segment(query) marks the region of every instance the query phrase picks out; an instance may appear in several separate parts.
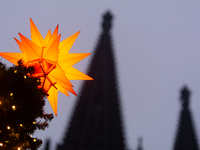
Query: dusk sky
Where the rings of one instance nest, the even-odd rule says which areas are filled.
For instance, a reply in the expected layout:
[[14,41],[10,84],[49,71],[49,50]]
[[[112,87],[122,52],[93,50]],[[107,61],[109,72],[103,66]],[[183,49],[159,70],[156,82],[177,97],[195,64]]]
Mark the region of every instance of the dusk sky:
[[[102,15],[108,10],[114,15],[112,33],[113,43],[117,67],[118,87],[121,99],[124,125],[128,148],[132,150],[136,150],[139,137],[143,137],[143,146],[144,150],[172,150],[175,138],[180,109],[180,89],[186,84],[191,91],[191,106],[199,143],[200,135],[200,1],[168,0],[126,0],[122,1],[118,0],[105,0],[97,1],[87,0],[83,1],[79,0],[72,1],[58,0],[21,0],[17,1],[5,0],[0,0],[0,28],[1,32],[0,37],[0,52],[20,52],[18,46],[13,37],[20,39],[17,32],[19,32],[30,39],[30,17],[34,22],[44,38],[49,29],[54,30],[57,24],[59,24],[59,31],[62,40],[79,31],[81,31],[70,52],[75,53],[93,53],[101,32]],[[69,98],[66,95],[59,93],[58,100],[58,116],[50,123],[50,127],[44,131],[38,131],[35,135],[45,141],[49,137],[51,140],[51,150],[54,150],[54,146],[62,140],[75,103],[78,98],[71,93]],[[86,74],[88,66],[93,55],[90,56],[79,62],[74,67]],[[74,90],[79,94],[82,81],[71,81],[74,86]],[[47,99],[45,110],[48,113],[53,113],[50,105]],[[1,60],[9,66],[13,65],[4,59]]]

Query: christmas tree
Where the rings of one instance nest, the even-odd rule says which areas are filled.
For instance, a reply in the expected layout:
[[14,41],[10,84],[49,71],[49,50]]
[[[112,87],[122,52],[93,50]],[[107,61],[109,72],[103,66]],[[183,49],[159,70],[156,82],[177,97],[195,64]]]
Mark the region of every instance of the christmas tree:
[[6,65],[0,62],[0,149],[5,150],[21,150],[28,149],[35,150],[39,148],[42,144],[42,140],[37,138],[32,137],[33,132],[38,129],[43,130],[48,127],[49,123],[53,118],[53,114],[46,114],[44,111],[45,100],[47,93],[43,89],[38,87],[41,83],[39,78],[36,78],[31,75],[35,72],[33,67],[25,67],[21,61],[19,61],[17,66],[10,67],[6,67]]

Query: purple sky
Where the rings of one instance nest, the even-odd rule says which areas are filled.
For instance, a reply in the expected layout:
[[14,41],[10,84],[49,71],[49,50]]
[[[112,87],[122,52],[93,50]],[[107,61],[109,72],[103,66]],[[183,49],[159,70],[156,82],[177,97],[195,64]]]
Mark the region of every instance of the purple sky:
[[[102,20],[101,16],[106,10],[110,10],[115,16],[113,23],[112,35],[117,65],[117,73],[122,104],[125,129],[128,147],[134,150],[136,150],[138,137],[142,136],[144,139],[143,144],[144,150],[168,150],[172,149],[177,126],[180,108],[179,96],[180,90],[184,85],[188,85],[192,92],[191,99],[191,106],[195,122],[196,130],[200,137],[200,51],[200,1],[186,1],[178,0],[174,1],[154,0],[112,1],[102,0],[101,2],[88,0],[84,2],[80,0],[72,1],[35,0],[7,1],[0,1],[0,27],[1,31],[0,38],[0,42],[1,46],[0,51],[5,52],[20,52],[18,46],[12,37],[19,38],[18,31],[30,39],[30,27],[29,18],[31,17],[44,37],[49,29],[53,30],[59,23],[59,33],[61,33],[61,41],[80,30],[81,32],[70,52],[81,53],[93,52],[101,31],[100,24]],[[58,100],[58,116],[51,122],[50,126],[47,130],[38,132],[34,135],[44,140],[49,137],[52,139],[52,150],[54,150],[53,146],[62,140],[69,117],[77,98],[72,94],[68,97],[60,93]],[[88,64],[92,56],[90,56],[74,66],[86,74]],[[78,94],[82,81],[71,81],[74,85],[74,89]],[[48,102],[44,110],[49,113],[53,112]],[[2,61],[12,65],[5,60]]]

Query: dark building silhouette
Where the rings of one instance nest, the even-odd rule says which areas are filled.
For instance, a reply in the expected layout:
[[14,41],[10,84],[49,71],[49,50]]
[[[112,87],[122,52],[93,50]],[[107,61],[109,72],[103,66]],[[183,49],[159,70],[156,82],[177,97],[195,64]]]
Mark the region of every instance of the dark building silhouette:
[[48,139],[45,144],[45,149],[43,150],[49,150],[50,148],[50,139]]
[[137,150],[143,150],[142,144],[143,140],[141,137],[138,139],[138,145]]
[[[112,22],[113,17],[109,11],[103,15],[102,30],[97,45],[93,54],[93,58],[90,64],[88,75],[95,79],[92,81],[84,81],[81,93],[78,98],[72,117],[66,130],[62,144],[58,144],[56,150],[127,150],[126,143],[124,136],[123,120],[121,112],[121,107],[119,97],[119,93],[117,85],[116,72],[111,34]],[[189,104],[190,104],[190,92],[187,87],[183,87],[181,91],[181,95],[180,99],[181,103],[181,108],[178,125],[175,141],[174,145],[173,150],[199,150],[199,146],[197,140],[196,132],[194,127],[192,115]],[[137,150],[143,150],[142,138],[138,138],[138,143]],[[47,141],[45,148],[45,150],[49,150],[50,142],[51,141]]]
[[66,134],[64,137],[63,144],[59,144],[57,147],[57,150],[125,150],[125,144],[121,111],[121,109],[119,97],[119,93],[117,85],[115,65],[114,58],[112,42],[111,33],[112,21],[113,17],[109,11],[103,15],[102,32],[101,34],[95,50],[93,54],[93,58],[90,64],[88,75],[95,79],[92,81],[85,81],[81,93],[75,106],[74,112],[68,127],[66,130]]
[[192,116],[189,105],[190,103],[190,98],[189,100],[190,94],[190,92],[187,87],[184,87],[181,91],[181,96],[180,98],[182,106],[180,114],[179,123],[174,146],[173,150],[199,150],[199,148],[196,135],[194,134],[196,133],[193,122],[192,117]]

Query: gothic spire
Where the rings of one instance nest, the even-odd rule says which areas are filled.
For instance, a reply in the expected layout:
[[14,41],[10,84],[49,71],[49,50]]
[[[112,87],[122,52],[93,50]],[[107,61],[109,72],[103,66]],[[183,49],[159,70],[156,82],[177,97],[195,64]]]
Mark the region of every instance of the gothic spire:
[[46,142],[44,150],[49,150],[50,148],[50,139],[47,139]]
[[58,145],[57,150],[97,150],[124,150],[125,146],[121,110],[120,102],[118,94],[118,88],[116,82],[116,73],[113,52],[112,42],[110,33],[112,25],[112,15],[110,12],[106,12],[103,16],[102,29],[99,40],[95,49],[89,70],[88,75],[95,79],[92,81],[85,81],[80,95],[77,102],[70,124],[68,128],[62,145]]
[[105,32],[109,32],[112,26],[112,18],[113,18],[110,12],[109,11],[103,15],[103,18],[102,27],[104,31]]
[[190,96],[190,92],[188,88],[187,87],[183,87],[181,91],[181,96],[180,98],[182,106],[180,114],[179,123],[174,146],[174,150],[199,150],[196,134],[194,126],[190,109],[189,105],[190,101],[189,96]]
[[180,101],[181,99],[182,106],[184,109],[188,108],[189,104],[190,91],[188,90],[186,86],[182,88],[184,89],[181,90],[181,96]]
[[138,140],[138,146],[137,150],[143,150],[142,145],[143,140],[141,136]]

